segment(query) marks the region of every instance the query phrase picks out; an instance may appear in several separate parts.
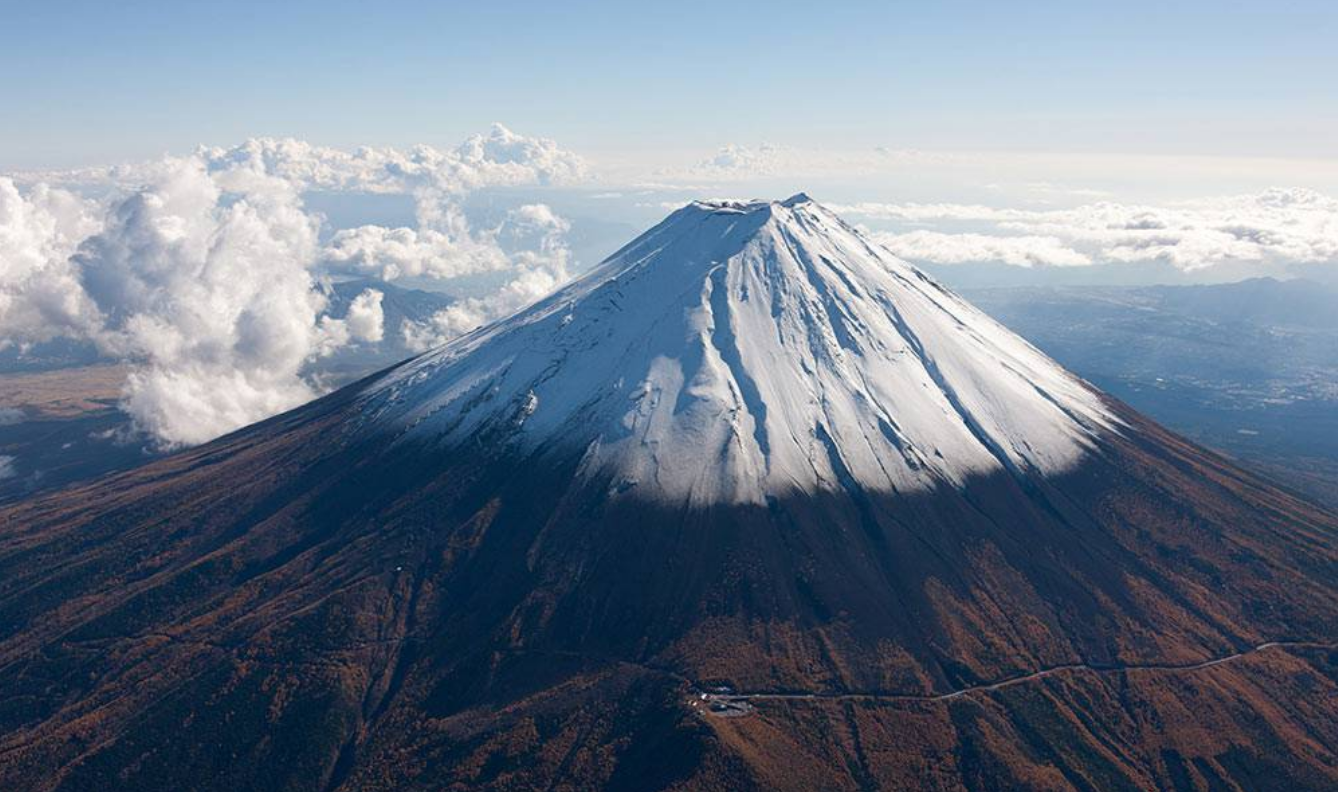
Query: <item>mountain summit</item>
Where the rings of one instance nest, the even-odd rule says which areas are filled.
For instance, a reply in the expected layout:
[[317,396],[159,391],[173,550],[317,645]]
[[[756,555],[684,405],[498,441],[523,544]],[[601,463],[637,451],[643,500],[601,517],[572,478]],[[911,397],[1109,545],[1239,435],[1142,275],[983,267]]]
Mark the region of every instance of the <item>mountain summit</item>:
[[582,475],[605,478],[615,490],[658,500],[739,503],[851,486],[887,492],[916,492],[1004,469],[1021,475],[1063,472],[1091,450],[1096,433],[1115,430],[1119,422],[1091,389],[1012,333],[863,237],[825,208],[801,194],[781,202],[696,202],[676,212],[581,279],[534,307],[407,364],[370,387],[366,399],[376,430],[405,435],[405,441],[449,448],[479,431],[527,450],[554,447],[583,454]]
[[1250,788],[1331,789],[1337,786],[1338,518],[1175,436],[1084,382],[803,195],[778,202],[696,202],[676,212],[582,278],[533,307],[291,412],[118,476],[0,509],[0,787],[7,789],[375,790],[500,789]]

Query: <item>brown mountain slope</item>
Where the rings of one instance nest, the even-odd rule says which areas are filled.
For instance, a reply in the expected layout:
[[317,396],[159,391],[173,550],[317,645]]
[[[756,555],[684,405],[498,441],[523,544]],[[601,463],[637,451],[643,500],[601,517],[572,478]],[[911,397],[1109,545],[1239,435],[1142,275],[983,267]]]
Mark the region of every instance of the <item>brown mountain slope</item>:
[[872,699],[762,702],[745,718],[714,718],[691,706],[691,683],[727,683],[739,690],[937,694],[1069,662],[1108,666],[1193,663],[1272,640],[1332,641],[1338,606],[1335,519],[1124,412],[1140,441],[1114,438],[1079,471],[1032,488],[1000,475],[966,489],[883,503],[871,495],[689,513],[602,506],[597,486],[564,489],[576,460],[513,459],[502,453],[429,460],[338,444],[347,397],[339,393],[297,412],[127,474],[0,512],[0,690],[0,780],[8,789],[439,788],[455,783],[510,788],[898,787],[1209,788],[1214,786],[1324,788],[1338,781],[1338,656],[1318,648],[1278,648],[1198,672],[1073,672],[938,703]]
[[711,202],[686,206],[581,279],[527,310],[306,407],[128,473],[0,510],[0,789],[183,789],[206,790],[1034,788],[1331,789],[1338,786],[1338,519],[1183,441],[1108,399],[803,195],[780,202]]

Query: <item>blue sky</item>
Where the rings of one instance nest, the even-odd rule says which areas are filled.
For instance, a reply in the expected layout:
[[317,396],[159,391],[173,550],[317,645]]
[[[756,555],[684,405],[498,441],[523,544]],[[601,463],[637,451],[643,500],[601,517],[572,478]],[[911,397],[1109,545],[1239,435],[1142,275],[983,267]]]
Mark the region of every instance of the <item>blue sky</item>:
[[342,3],[0,2],[0,64],[5,123],[0,125],[0,168],[65,167],[141,158],[259,135],[292,136],[330,145],[430,143],[447,146],[494,121],[553,138],[582,153],[636,156],[672,149],[708,149],[731,142],[759,142],[832,149],[881,145],[930,149],[1337,158],[1338,4],[1331,2],[1140,2],[622,3]]

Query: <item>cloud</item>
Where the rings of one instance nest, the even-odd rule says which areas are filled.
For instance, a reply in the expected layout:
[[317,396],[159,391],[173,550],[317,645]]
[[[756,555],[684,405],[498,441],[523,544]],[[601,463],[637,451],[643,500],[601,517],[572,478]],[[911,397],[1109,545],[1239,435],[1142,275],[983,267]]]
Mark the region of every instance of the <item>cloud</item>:
[[371,343],[380,342],[384,336],[384,314],[382,306],[383,292],[368,288],[354,298],[349,307],[345,320],[351,336],[356,340]]
[[16,425],[23,422],[25,418],[24,412],[17,408],[0,408],[0,426]]
[[69,194],[39,186],[25,198],[10,184],[0,184],[0,233],[4,240],[4,338],[28,342],[63,336],[93,341],[106,355],[134,363],[121,403],[136,425],[166,448],[197,443],[302,403],[317,394],[302,374],[305,364],[352,341],[379,339],[383,332],[379,293],[368,292],[356,298],[344,320],[322,315],[327,302],[310,269],[317,260],[319,219],[305,212],[295,185],[284,179],[247,169],[210,173],[200,158],[168,159],[140,173],[149,181],[143,188],[109,202],[101,219],[92,219],[93,205]]
[[529,204],[511,211],[495,235],[501,243],[524,248],[512,256],[514,275],[502,287],[486,297],[463,299],[436,313],[426,321],[418,322],[406,320],[400,329],[408,348],[421,351],[440,344],[493,320],[509,314],[548,294],[570,278],[569,266],[570,252],[564,238],[570,225],[544,204]]
[[476,239],[458,206],[442,207],[434,219],[435,228],[390,228],[368,225],[336,232],[322,254],[332,268],[374,275],[388,281],[406,277],[426,277],[448,279],[481,273],[505,270],[512,265],[510,260],[489,235]]
[[773,144],[763,143],[756,146],[729,144],[722,147],[712,155],[697,164],[691,173],[699,177],[726,180],[744,180],[773,174],[782,168],[786,155],[786,150]]
[[95,205],[69,192],[37,184],[23,195],[12,180],[0,176],[0,350],[10,345],[44,341],[62,335],[83,333],[97,321],[95,308],[86,298],[78,282],[76,271],[69,265],[69,257],[82,240],[99,229],[101,224]]
[[[391,194],[440,193],[459,195],[489,187],[574,184],[592,178],[585,159],[545,138],[519,135],[501,124],[493,124],[486,133],[473,135],[454,149],[440,149],[425,144],[406,148],[363,146],[351,151],[323,146],[296,139],[259,137],[229,147],[199,146],[192,155],[211,173],[246,172],[280,178],[302,192],[313,191]],[[153,179],[160,163],[155,161],[61,171],[34,171],[15,175],[22,182],[133,190]]]
[[289,181],[255,172],[208,173],[200,159],[165,160],[150,185],[110,206],[106,228],[84,242],[73,258],[86,291],[105,320],[92,339],[108,354],[135,362],[121,403],[138,427],[169,447],[198,443],[305,402],[316,394],[300,373],[306,362],[347,342],[348,330],[341,323],[321,320],[326,300],[309,270],[316,260],[318,220],[303,211],[297,191]]
[[[455,181],[438,179],[420,184],[414,191],[418,228],[366,226],[338,231],[325,246],[322,259],[333,270],[375,275],[386,280],[421,276],[442,281],[486,273],[510,273],[510,277],[488,296],[463,298],[424,321],[405,321],[399,330],[409,348],[421,351],[440,344],[492,320],[519,309],[545,295],[570,278],[570,252],[565,240],[570,225],[545,204],[526,204],[510,211],[498,226],[476,230],[467,222],[460,201],[461,193]],[[456,151],[460,164],[488,177],[466,182],[472,188],[483,183],[540,184],[585,178],[584,162],[545,141],[518,137],[498,125],[489,135],[472,137]]]
[[940,264],[957,264],[971,262],[1000,262],[1020,267],[1045,266],[1083,266],[1093,263],[1089,257],[1064,245],[1062,241],[1053,237],[1029,236],[995,236],[971,233],[953,234],[922,230],[902,234],[874,233],[873,238],[896,255],[903,258]]
[[[381,291],[369,290],[355,297],[342,319],[328,315],[321,269],[375,274],[388,280],[412,275],[445,279],[492,271],[512,273],[494,294],[465,300],[414,335],[423,344],[435,343],[532,300],[567,278],[566,223],[541,204],[519,207],[498,227],[472,231],[460,205],[468,192],[486,187],[555,184],[587,178],[584,161],[546,139],[521,136],[496,125],[452,150],[373,148],[343,151],[289,139],[255,139],[230,148],[200,148],[191,157],[66,174],[68,183],[95,182],[118,189],[99,203],[38,182],[21,189],[10,179],[0,179],[0,347],[66,337],[92,341],[105,355],[133,363],[121,407],[164,448],[195,444],[303,403],[319,393],[309,372],[313,362],[350,343],[377,343],[386,335]],[[315,190],[413,194],[419,227],[390,229],[374,226],[337,230],[324,247],[318,241],[322,218],[304,209],[301,195]]]
[[[1001,261],[1019,265],[1077,263],[1080,256],[1096,262],[1137,262],[1164,261],[1184,271],[1199,270],[1227,262],[1260,263],[1313,263],[1338,262],[1338,199],[1312,190],[1275,188],[1260,193],[1185,201],[1161,206],[1099,202],[1066,209],[1043,210],[990,207],[970,204],[864,203],[839,206],[836,211],[853,217],[931,225],[944,222],[970,222],[993,226],[994,233],[951,234],[935,231],[883,235],[890,246],[901,245],[907,258],[922,254],[927,261]],[[988,258],[962,258],[979,254]]]
[[991,207],[975,204],[935,203],[892,203],[862,202],[851,204],[829,204],[830,208],[839,214],[873,219],[914,222],[945,220],[970,220],[1001,221],[1019,220],[1043,216],[1045,212],[1030,210]]
[[13,463],[17,460],[14,456],[0,455],[0,481],[14,477],[18,474]]
[[[479,229],[470,226],[460,201],[469,190],[498,185],[536,185],[577,182],[590,176],[583,160],[548,140],[519,136],[496,124],[487,135],[474,135],[448,156],[419,147],[406,165],[404,156],[387,156],[362,148],[360,159],[379,162],[388,159],[394,165],[335,169],[359,174],[352,179],[319,175],[324,184],[361,184],[412,192],[416,203],[417,228],[368,225],[336,232],[323,249],[324,264],[333,270],[375,276],[388,280],[419,276],[444,281],[487,273],[510,273],[510,277],[491,295],[465,298],[422,322],[405,321],[400,331],[410,349],[424,350],[529,304],[568,280],[570,252],[564,240],[570,225],[544,204],[529,204],[510,211],[499,226]],[[285,161],[339,161],[332,157],[315,158],[292,156]],[[256,157],[233,157],[229,161],[256,161]],[[278,161],[274,157],[258,156],[260,162]],[[299,171],[310,175],[310,166]]]
[[613,184],[632,190],[652,190],[658,192],[690,192],[693,199],[723,183],[742,183],[783,179],[789,182],[802,181],[811,188],[838,180],[848,183],[867,183],[912,174],[918,178],[927,171],[954,170],[968,164],[979,163],[980,156],[956,152],[935,152],[883,146],[846,150],[830,147],[810,148],[766,142],[752,144],[729,143],[707,152],[668,151],[654,156],[654,166],[644,160],[637,162],[613,160],[601,162],[601,173]]
[[388,281],[403,277],[428,277],[444,281],[484,273],[510,273],[510,277],[489,296],[463,298],[423,321],[405,320],[399,331],[409,349],[420,351],[442,344],[487,322],[513,312],[542,297],[570,278],[570,253],[565,238],[571,226],[545,204],[526,204],[510,211],[499,226],[475,231],[470,228],[458,206],[437,196],[427,200],[419,196],[419,229],[365,226],[336,233],[324,250],[326,264],[339,269],[374,274]]
[[311,357],[325,357],[354,342],[377,343],[384,337],[384,314],[382,306],[383,293],[375,289],[365,289],[352,300],[344,318],[338,318],[328,315],[321,316],[319,320],[316,349]]
[[1026,182],[1022,187],[1027,193],[1045,198],[1052,197],[1070,197],[1103,199],[1111,197],[1110,191],[1092,188],[1078,187],[1044,181]]
[[453,150],[441,150],[424,144],[405,150],[386,147],[362,147],[350,152],[291,139],[256,138],[230,148],[199,148],[197,155],[211,172],[244,170],[278,177],[307,190],[389,193],[410,193],[421,190],[460,194],[486,187],[572,183],[589,178],[585,160],[548,139],[519,135],[500,124],[494,124],[487,133],[474,135]]

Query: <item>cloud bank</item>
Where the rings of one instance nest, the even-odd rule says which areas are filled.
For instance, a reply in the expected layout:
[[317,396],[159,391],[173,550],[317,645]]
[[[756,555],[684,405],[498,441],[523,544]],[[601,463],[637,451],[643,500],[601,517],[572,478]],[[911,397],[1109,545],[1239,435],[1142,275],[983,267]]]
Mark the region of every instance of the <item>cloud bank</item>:
[[970,222],[989,227],[991,233],[949,233],[931,230],[876,234],[881,241],[903,257],[944,264],[972,261],[996,261],[1020,266],[1163,261],[1187,273],[1228,262],[1261,263],[1312,263],[1338,261],[1338,199],[1312,190],[1273,188],[1257,194],[1211,198],[1159,206],[1099,202],[1068,209],[1036,210],[957,204],[854,204],[835,207],[840,212],[851,217],[925,225]]
[[1092,263],[1090,257],[1068,247],[1058,238],[1051,236],[999,236],[971,233],[946,233],[924,230],[918,230],[902,234],[874,233],[873,237],[897,256],[915,261],[926,261],[941,264],[957,264],[975,262],[999,262],[1020,267],[1045,266],[1084,266]]
[[736,144],[728,144],[722,147],[712,155],[698,163],[689,173],[693,176],[717,180],[745,180],[772,175],[784,167],[788,152],[784,148],[768,143],[763,143],[755,146]]
[[[301,404],[317,394],[301,372],[306,363],[356,339],[346,322],[321,315],[327,303],[310,270],[317,257],[318,221],[303,210],[299,194],[290,181],[245,170],[211,175],[198,159],[166,160],[149,185],[109,206],[105,228],[83,242],[71,260],[101,322],[89,336],[108,355],[137,362],[128,379],[122,405],[139,427],[169,447],[198,443]],[[358,332],[366,336],[380,332],[360,320]]]
[[422,351],[442,343],[492,320],[509,314],[550,293],[569,278],[570,252],[564,238],[570,225],[545,205],[529,204],[509,212],[506,221],[491,234],[495,244],[507,244],[520,249],[512,255],[514,274],[502,287],[487,297],[464,299],[436,313],[425,322],[406,321],[401,329],[406,345],[415,350]]
[[[256,139],[228,149],[200,148],[192,156],[102,170],[102,181],[120,189],[100,202],[40,182],[21,190],[12,180],[0,178],[0,346],[28,345],[62,337],[89,341],[106,355],[134,363],[121,403],[136,425],[164,448],[196,444],[298,405],[319,394],[309,373],[310,363],[351,344],[380,342],[386,335],[381,291],[366,290],[353,300],[343,318],[328,315],[324,273],[372,274],[388,280],[412,275],[445,279],[491,271],[511,273],[495,294],[462,301],[421,327],[401,329],[416,347],[437,343],[542,295],[567,278],[566,223],[541,204],[514,209],[500,227],[475,231],[466,222],[460,202],[472,191],[486,187],[560,183],[585,178],[585,162],[546,139],[522,137],[496,124],[488,133],[471,137],[455,150],[368,148],[347,152],[291,140]],[[412,194],[417,204],[418,228],[364,227],[338,230],[321,245],[321,217],[304,209],[302,194],[315,190]],[[88,171],[70,178],[88,181]]]

